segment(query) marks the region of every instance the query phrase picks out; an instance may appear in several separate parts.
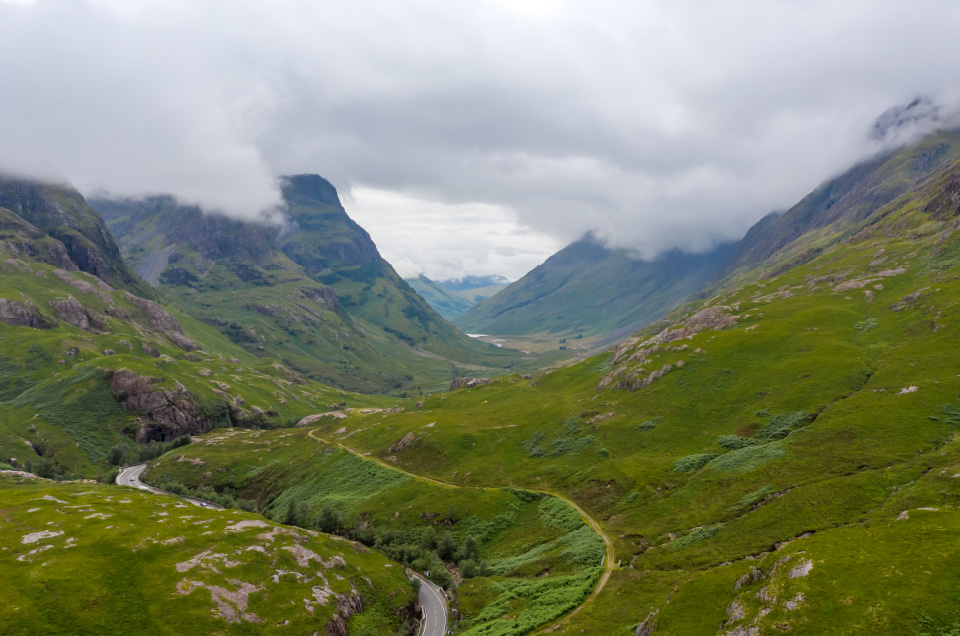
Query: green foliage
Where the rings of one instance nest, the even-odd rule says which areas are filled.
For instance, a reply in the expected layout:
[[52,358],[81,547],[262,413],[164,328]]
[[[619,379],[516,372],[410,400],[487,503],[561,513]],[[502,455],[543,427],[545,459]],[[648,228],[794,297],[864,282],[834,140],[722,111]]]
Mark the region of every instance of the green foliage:
[[742,437],[738,435],[723,435],[718,438],[718,444],[723,447],[729,449],[734,450],[741,449],[756,444],[756,441],[752,439]]
[[754,470],[767,462],[784,456],[785,452],[780,442],[770,442],[770,443],[744,447],[721,455],[709,462],[708,466],[709,470],[746,472]]
[[662,416],[658,416],[651,419],[642,422],[637,425],[637,430],[651,430],[655,428],[658,424],[662,423],[664,418]]
[[812,421],[814,416],[802,411],[798,411],[791,414],[773,415],[768,422],[757,434],[757,439],[762,440],[775,440],[782,439],[788,435],[792,430],[805,425]]
[[674,472],[694,472],[699,470],[708,464],[712,460],[718,456],[716,454],[708,453],[700,453],[687,456],[679,459],[674,462],[673,468]]
[[865,320],[856,322],[853,327],[858,331],[864,332],[869,331],[878,327],[880,322],[875,318],[870,318]]
[[678,538],[669,544],[670,550],[674,551],[689,547],[695,544],[712,538],[724,528],[724,524],[720,523],[712,526],[697,528],[685,535]]
[[571,506],[566,502],[561,499],[554,497],[547,496],[542,498],[539,507],[539,515],[542,520],[549,525],[565,532],[569,532],[578,529],[583,525],[583,521],[579,513]]

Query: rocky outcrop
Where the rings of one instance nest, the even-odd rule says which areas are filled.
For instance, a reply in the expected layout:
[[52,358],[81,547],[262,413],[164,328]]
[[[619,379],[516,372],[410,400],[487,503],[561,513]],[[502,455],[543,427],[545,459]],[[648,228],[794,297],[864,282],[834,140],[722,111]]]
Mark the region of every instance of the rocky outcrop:
[[649,373],[644,366],[652,356],[662,351],[684,351],[687,345],[668,347],[664,347],[667,343],[693,336],[704,331],[716,331],[735,326],[737,318],[729,313],[732,308],[722,305],[716,305],[701,309],[688,317],[669,326],[652,337],[645,340],[635,337],[626,340],[616,348],[613,360],[613,369],[604,376],[598,385],[597,391],[602,391],[609,388],[635,390],[647,387],[656,380],[674,369],[674,365],[669,364]]
[[153,329],[164,332],[171,341],[185,351],[193,351],[201,349],[199,345],[187,337],[183,335],[181,326],[170,314],[157,304],[152,301],[136,296],[127,292],[125,297],[145,315]]
[[342,310],[335,292],[331,287],[324,286],[320,287],[304,287],[300,290],[303,297],[316,303],[325,308],[340,314]]
[[184,387],[177,382],[172,390],[159,386],[165,383],[165,379],[139,375],[126,369],[119,369],[113,373],[110,384],[111,391],[123,408],[143,412],[142,416],[139,420],[139,429],[135,431],[135,439],[139,444],[151,441],[166,441],[187,434],[202,434],[212,429],[212,423],[195,404]]
[[386,451],[388,455],[393,455],[414,444],[420,440],[420,437],[415,437],[413,433],[409,432],[404,437],[388,447]]
[[640,625],[636,628],[634,636],[651,636],[656,628],[657,623],[658,611],[656,609],[651,612],[648,615]]
[[0,298],[0,322],[14,326],[25,326],[37,329],[50,329],[56,326],[56,322],[43,316],[35,304],[26,300],[21,301],[9,299]]
[[71,325],[93,333],[104,331],[104,325],[103,320],[94,313],[89,311],[75,298],[71,295],[66,298],[57,298],[49,302],[51,307],[55,310],[59,318],[65,322]]
[[347,621],[356,614],[361,613],[364,609],[365,598],[359,594],[357,590],[353,589],[350,594],[344,595],[337,595],[337,612],[333,614],[325,629],[326,636],[347,636]]
[[449,391],[454,391],[463,388],[471,388],[483,385],[491,384],[493,380],[489,378],[481,378],[459,377],[453,380],[450,385]]

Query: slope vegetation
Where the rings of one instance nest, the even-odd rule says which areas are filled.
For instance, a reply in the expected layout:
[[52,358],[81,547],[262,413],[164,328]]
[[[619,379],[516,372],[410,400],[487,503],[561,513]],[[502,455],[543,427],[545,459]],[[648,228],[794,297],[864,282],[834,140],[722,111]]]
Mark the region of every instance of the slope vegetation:
[[[721,289],[715,297],[676,309],[668,318],[629,339],[614,351],[530,381],[512,375],[487,385],[428,397],[420,408],[382,418],[357,414],[323,428],[319,434],[348,440],[352,448],[395,460],[404,470],[464,485],[508,486],[564,492],[589,512],[612,538],[619,566],[597,599],[561,626],[558,633],[615,634],[642,627],[642,634],[863,633],[898,634],[951,633],[959,579],[953,567],[960,509],[960,443],[960,367],[956,359],[960,319],[960,166],[954,163],[855,222],[845,216],[801,236],[774,253],[767,262],[787,263],[798,254],[808,254],[772,277],[749,271],[750,282]],[[409,434],[418,441],[396,452],[394,444]]]
[[177,634],[265,634],[322,633],[332,635],[410,633],[413,627],[415,595],[401,568],[358,544],[265,521],[262,517],[244,512],[203,510],[168,496],[148,494],[129,488],[83,484],[60,484],[0,472],[0,544],[5,555],[0,618],[6,634],[72,633]]
[[298,175],[284,179],[284,224],[269,227],[202,213],[197,207],[181,206],[167,196],[143,200],[93,200],[118,238],[126,259],[171,302],[190,315],[220,330],[238,345],[258,356],[269,356],[318,381],[368,393],[433,391],[470,368],[494,375],[518,360],[518,354],[471,340],[444,320],[404,282],[380,255],[367,233],[347,216],[332,185],[317,175]]
[[853,227],[960,158],[960,130],[950,130],[931,135],[917,143],[880,154],[825,182],[785,213],[772,213],[753,226],[739,242],[697,256],[673,252],[654,262],[634,261],[627,251],[605,249],[588,238],[568,246],[495,297],[475,306],[454,323],[468,331],[502,335],[548,333],[560,335],[583,334],[610,334],[614,340],[661,317],[672,308],[695,297],[704,288],[721,289],[742,280],[774,275],[818,255],[811,243],[842,227]]

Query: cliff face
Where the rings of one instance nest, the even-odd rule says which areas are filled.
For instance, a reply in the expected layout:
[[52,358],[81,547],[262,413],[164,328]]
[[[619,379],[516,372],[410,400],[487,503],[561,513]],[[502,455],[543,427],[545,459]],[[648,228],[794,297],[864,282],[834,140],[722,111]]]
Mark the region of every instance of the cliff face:
[[[27,256],[36,257],[68,270],[79,270],[92,274],[114,286],[129,289],[142,295],[150,295],[149,290],[124,262],[120,254],[120,250],[99,214],[87,204],[83,196],[70,186],[44,183],[0,175],[0,206],[10,212],[2,214],[2,230],[15,231],[31,239],[20,242],[21,248]],[[47,244],[37,246],[37,241]]]

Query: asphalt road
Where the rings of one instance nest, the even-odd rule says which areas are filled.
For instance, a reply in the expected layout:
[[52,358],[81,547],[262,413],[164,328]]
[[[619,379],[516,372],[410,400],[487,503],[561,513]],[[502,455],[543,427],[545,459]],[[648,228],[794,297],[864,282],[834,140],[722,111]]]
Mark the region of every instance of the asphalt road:
[[[122,485],[133,487],[157,494],[171,494],[144,484],[139,478],[142,473],[146,468],[146,464],[140,464],[121,469],[117,476],[116,483]],[[222,507],[216,504],[192,497],[187,496],[175,495],[199,507],[218,510],[222,510]]]
[[446,634],[447,628],[447,611],[446,598],[442,589],[435,585],[430,580],[416,572],[407,570],[421,581],[419,596],[422,609],[422,617],[421,626],[418,636],[442,636]]

